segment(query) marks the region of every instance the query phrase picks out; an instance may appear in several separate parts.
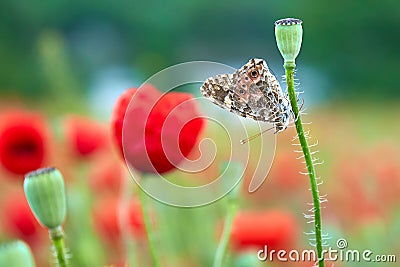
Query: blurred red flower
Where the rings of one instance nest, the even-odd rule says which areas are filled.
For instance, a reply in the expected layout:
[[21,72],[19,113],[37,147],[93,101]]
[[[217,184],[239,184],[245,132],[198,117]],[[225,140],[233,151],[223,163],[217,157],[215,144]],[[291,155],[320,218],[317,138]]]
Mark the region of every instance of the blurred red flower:
[[120,161],[111,157],[110,157],[109,153],[105,153],[105,155],[95,159],[89,172],[88,176],[90,188],[92,190],[97,194],[97,193],[101,194],[106,193],[118,194],[125,174],[124,169]]
[[387,157],[385,162],[378,165],[376,167],[377,182],[380,186],[377,186],[377,197],[384,206],[389,207],[398,205],[398,194],[400,191],[400,173],[399,162],[391,158]]
[[272,168],[270,174],[270,179],[275,181],[281,190],[291,190],[296,191],[300,189],[301,191],[301,187],[308,187],[308,179],[304,178],[306,177],[298,172],[304,170],[305,166],[300,160],[296,159],[297,155],[292,151],[288,150],[281,150],[276,154]]
[[0,115],[0,163],[9,171],[17,175],[22,175],[30,171],[40,168],[44,162],[47,150],[47,144],[49,136],[49,132],[45,121],[39,114],[23,111],[9,111]]
[[274,211],[251,211],[241,212],[235,217],[231,233],[231,243],[236,250],[243,250],[252,248],[263,249],[266,244],[269,250],[273,249],[277,250],[282,249],[292,249],[298,236],[297,226],[294,218],[290,213],[278,210]]
[[371,172],[376,176],[376,181],[375,185],[373,185],[376,190],[376,199],[379,199],[379,202],[383,209],[387,209],[394,208],[398,205],[398,192],[400,192],[400,162],[399,153],[397,147],[383,141],[377,144],[377,147],[373,148],[368,154],[369,158],[368,159],[369,163],[367,164],[372,168]]
[[[377,148],[370,149],[357,153],[352,153],[351,157],[345,156],[339,159],[334,167],[334,172],[336,179],[337,190],[333,190],[330,199],[333,214],[341,214],[340,221],[350,227],[358,227],[358,223],[367,224],[374,220],[380,220],[389,215],[392,210],[398,206],[398,194],[400,187],[400,173],[399,162],[396,149],[385,145],[385,143],[379,143]],[[354,210],[358,211],[355,216]]]
[[121,241],[121,234],[124,232],[132,233],[135,237],[141,237],[145,236],[145,229],[141,207],[138,201],[132,199],[129,203],[127,218],[128,229],[121,229],[120,225],[119,216],[119,210],[120,200],[115,197],[111,197],[102,199],[98,202],[94,208],[93,213],[93,219],[94,227],[100,236],[104,238],[108,242],[115,244]]
[[[138,170],[144,172],[155,172],[162,173],[170,171],[186,157],[195,145],[198,137],[204,125],[204,120],[200,118],[197,105],[191,94],[179,92],[171,92],[164,95],[151,85],[146,83],[140,90],[134,89],[130,89],[120,96],[114,108],[112,119],[112,130],[114,138],[122,155],[125,155],[127,162]],[[123,128],[125,129],[122,135]]]
[[24,240],[33,246],[40,240],[40,236],[44,233],[41,229],[39,224],[35,218],[23,193],[19,191],[18,193],[10,194],[5,198],[2,204],[1,215],[1,220],[4,227],[8,234],[15,238],[15,237],[20,238]]
[[106,126],[89,118],[72,115],[67,117],[65,121],[65,134],[66,138],[67,146],[71,148],[75,154],[79,156],[86,157],[90,156],[99,151],[106,148],[109,144],[109,135]]
[[[143,216],[142,209],[141,205],[139,201],[135,200],[130,202],[129,209],[128,220],[130,229],[135,236],[140,237],[144,237],[146,232],[145,233],[145,228]],[[150,215],[152,220],[153,225],[154,227],[154,217],[151,213]]]
[[120,231],[118,215],[118,199],[106,200],[103,199],[98,202],[94,208],[93,213],[93,219],[94,227],[98,234],[102,237],[107,241],[113,243],[118,242],[120,238]]

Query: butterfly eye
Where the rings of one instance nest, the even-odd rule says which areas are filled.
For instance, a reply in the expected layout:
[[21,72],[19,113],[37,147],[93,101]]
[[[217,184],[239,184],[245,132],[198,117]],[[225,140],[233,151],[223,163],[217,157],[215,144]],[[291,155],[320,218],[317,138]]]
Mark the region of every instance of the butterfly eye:
[[248,74],[250,77],[250,78],[254,79],[258,77],[259,75],[258,70],[254,68],[252,69],[248,72]]
[[240,94],[244,94],[246,92],[242,89],[240,89],[239,92]]
[[254,78],[256,78],[258,76],[258,72],[254,70],[254,71],[251,72],[251,76]]

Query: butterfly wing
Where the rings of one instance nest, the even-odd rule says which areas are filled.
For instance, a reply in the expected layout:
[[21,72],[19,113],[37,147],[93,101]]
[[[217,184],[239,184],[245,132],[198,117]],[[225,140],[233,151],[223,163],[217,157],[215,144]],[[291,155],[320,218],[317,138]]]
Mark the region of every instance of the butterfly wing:
[[211,100],[215,104],[224,109],[226,109],[234,113],[243,117],[247,117],[247,113],[250,109],[245,101],[244,101],[235,93],[236,89],[236,82],[235,82],[232,74],[222,74],[214,77],[208,78],[201,87],[200,90],[203,95]]
[[243,117],[250,118],[259,121],[282,124],[286,124],[286,114],[282,114],[284,109],[288,104],[283,94],[279,84],[275,77],[269,70],[264,60],[260,59],[252,59],[234,73],[230,74],[218,75],[208,79],[202,86],[200,90],[203,95],[219,106]]

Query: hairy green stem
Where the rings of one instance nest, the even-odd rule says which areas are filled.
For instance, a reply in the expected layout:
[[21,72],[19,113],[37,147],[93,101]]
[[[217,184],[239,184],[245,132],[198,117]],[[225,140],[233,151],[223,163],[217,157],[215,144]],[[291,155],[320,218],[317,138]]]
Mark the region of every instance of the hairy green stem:
[[64,241],[64,235],[63,230],[61,226],[57,227],[49,230],[50,237],[53,243],[57,259],[58,265],[60,267],[65,267],[69,266],[67,254],[67,252]]
[[160,267],[161,265],[159,261],[159,258],[157,254],[157,249],[155,243],[155,238],[152,226],[152,223],[149,206],[147,202],[147,196],[143,189],[139,188],[139,196],[142,208],[144,222],[148,241],[149,252],[150,252],[153,267]]
[[322,250],[321,220],[320,198],[316,179],[315,170],[307,140],[304,131],[301,118],[300,117],[294,85],[294,72],[295,66],[289,64],[285,64],[286,78],[288,89],[288,93],[293,113],[296,119],[295,124],[296,129],[305,160],[310,181],[314,208],[314,220],[317,255],[318,255],[318,267],[324,267],[324,262]]
[[213,267],[221,267],[223,262],[224,257],[229,241],[234,218],[236,213],[237,207],[236,201],[230,201],[228,209],[228,213],[225,220],[224,227],[216,252],[214,260]]

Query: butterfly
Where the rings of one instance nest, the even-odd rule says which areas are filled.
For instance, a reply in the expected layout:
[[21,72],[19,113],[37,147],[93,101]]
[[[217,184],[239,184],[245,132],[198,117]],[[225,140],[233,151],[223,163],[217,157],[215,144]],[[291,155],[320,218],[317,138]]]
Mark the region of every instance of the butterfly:
[[240,116],[273,124],[276,133],[283,131],[288,127],[289,121],[292,113],[290,103],[286,95],[283,94],[280,84],[270,70],[265,60],[255,58],[250,60],[233,74],[222,74],[207,79],[200,88],[202,95],[209,99],[215,104]]

